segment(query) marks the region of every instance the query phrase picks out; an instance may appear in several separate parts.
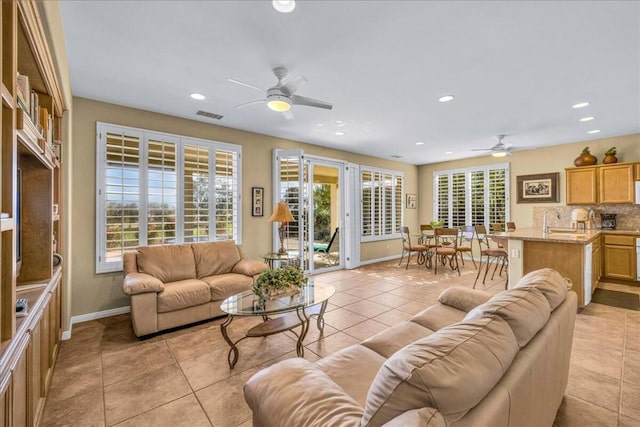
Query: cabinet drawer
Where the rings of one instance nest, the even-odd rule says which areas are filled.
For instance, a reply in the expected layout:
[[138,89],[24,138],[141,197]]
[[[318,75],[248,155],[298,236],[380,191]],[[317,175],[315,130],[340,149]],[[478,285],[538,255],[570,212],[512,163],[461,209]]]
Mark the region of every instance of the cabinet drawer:
[[630,246],[635,246],[635,236],[619,235],[610,235],[604,234],[604,244],[607,245]]

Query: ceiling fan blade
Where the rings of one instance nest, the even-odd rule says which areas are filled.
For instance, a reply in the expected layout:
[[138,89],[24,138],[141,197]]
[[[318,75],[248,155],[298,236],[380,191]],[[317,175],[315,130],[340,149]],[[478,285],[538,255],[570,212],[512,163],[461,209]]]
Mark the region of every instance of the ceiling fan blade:
[[266,92],[265,91],[251,84],[238,80],[230,78],[228,78],[227,81],[243,86],[254,89],[262,93]]
[[492,151],[495,149],[493,148],[490,148],[486,149],[473,149],[470,151]]
[[292,120],[294,117],[291,111],[292,110],[288,110],[283,112],[283,115],[286,120]]
[[262,99],[260,100],[256,100],[241,104],[238,105],[233,108],[237,109],[243,108],[245,107],[256,104],[266,102],[266,99]]
[[299,88],[304,83],[308,82],[308,79],[305,77],[300,75],[292,79],[282,87],[282,90],[287,92],[290,96],[294,94]]
[[326,109],[331,110],[333,105],[327,102],[314,99],[302,96],[293,95],[291,97],[293,104],[297,105],[301,105],[313,107]]

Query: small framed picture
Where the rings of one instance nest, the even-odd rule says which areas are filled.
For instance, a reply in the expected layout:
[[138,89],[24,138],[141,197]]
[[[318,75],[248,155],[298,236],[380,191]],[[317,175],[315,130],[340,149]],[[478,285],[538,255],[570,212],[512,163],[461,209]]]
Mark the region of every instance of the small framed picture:
[[406,196],[406,208],[409,209],[416,209],[417,205],[417,198],[416,194],[411,194],[407,193]]
[[262,217],[263,215],[264,191],[264,187],[252,187],[252,216],[257,217]]
[[517,203],[531,203],[560,202],[558,189],[559,173],[547,173],[543,174],[517,176]]

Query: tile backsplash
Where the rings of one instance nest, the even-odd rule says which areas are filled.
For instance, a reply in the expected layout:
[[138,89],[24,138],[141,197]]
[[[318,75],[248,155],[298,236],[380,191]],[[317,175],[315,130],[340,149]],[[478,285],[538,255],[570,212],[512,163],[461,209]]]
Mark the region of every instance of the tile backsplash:
[[578,208],[593,209],[595,213],[595,224],[598,229],[601,224],[600,213],[606,213],[617,214],[617,224],[616,229],[623,230],[636,230],[640,229],[640,205],[626,205],[612,205],[580,206],[576,205],[568,206],[538,207],[533,207],[533,227],[542,229],[544,211],[548,209],[556,210],[560,215],[560,219],[550,213],[547,216],[547,224],[551,227],[566,228],[570,226],[572,210]]

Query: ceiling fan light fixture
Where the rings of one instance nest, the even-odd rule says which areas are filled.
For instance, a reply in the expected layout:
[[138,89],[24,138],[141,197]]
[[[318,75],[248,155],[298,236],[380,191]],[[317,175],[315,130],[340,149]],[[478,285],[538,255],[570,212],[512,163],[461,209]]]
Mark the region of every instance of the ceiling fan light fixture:
[[291,103],[289,99],[283,96],[277,95],[270,95],[267,99],[267,106],[272,110],[278,112],[283,112],[287,111],[291,109]]
[[288,13],[292,12],[295,8],[295,0],[272,0],[272,4],[275,10],[282,13]]
[[493,152],[492,155],[494,157],[498,157],[498,158],[507,156],[508,154],[508,152],[506,151],[495,151],[497,152]]

